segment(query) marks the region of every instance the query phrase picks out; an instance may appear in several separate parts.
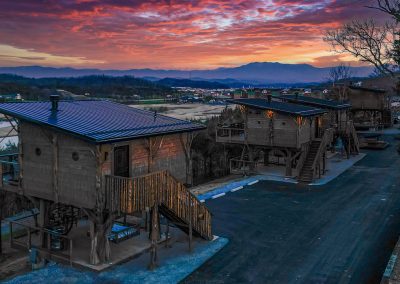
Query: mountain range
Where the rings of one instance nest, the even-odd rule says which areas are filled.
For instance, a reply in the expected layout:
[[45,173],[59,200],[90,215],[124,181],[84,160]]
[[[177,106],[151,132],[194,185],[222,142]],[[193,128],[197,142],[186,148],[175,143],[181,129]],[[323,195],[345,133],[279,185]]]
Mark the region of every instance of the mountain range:
[[[156,80],[167,78],[214,81],[231,85],[235,83],[254,85],[283,84],[293,84],[320,83],[328,80],[329,76],[330,67],[320,68],[307,64],[285,64],[273,62],[255,62],[240,66],[229,68],[225,67],[209,70],[172,70],[150,69],[132,69],[124,70],[102,69],[90,69],[60,68],[37,66],[0,67],[0,74],[13,74],[26,77],[34,78],[57,77],[78,77],[90,75],[123,76],[127,75],[142,78]],[[373,67],[350,67],[353,77],[368,77],[373,71]]]

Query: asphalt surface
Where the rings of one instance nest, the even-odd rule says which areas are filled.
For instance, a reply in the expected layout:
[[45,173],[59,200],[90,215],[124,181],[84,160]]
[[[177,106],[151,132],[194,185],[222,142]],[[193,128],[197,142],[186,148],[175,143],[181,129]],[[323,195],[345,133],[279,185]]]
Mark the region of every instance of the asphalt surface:
[[385,139],[392,143],[390,147],[383,151],[366,151],[367,156],[346,172],[325,186],[312,187],[271,182],[263,182],[214,200],[206,201],[213,214],[214,234],[229,238],[230,242],[226,247],[185,280],[186,283],[365,283],[379,283],[391,253],[400,234],[400,158],[395,149],[398,142],[385,135]]

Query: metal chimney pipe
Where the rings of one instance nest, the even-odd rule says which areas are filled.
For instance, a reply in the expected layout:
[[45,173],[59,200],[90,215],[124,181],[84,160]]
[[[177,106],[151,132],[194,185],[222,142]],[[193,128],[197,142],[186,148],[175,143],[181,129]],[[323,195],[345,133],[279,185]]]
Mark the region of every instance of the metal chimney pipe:
[[51,107],[51,111],[54,112],[58,111],[58,104],[60,97],[61,96],[54,94],[56,95],[50,95]]

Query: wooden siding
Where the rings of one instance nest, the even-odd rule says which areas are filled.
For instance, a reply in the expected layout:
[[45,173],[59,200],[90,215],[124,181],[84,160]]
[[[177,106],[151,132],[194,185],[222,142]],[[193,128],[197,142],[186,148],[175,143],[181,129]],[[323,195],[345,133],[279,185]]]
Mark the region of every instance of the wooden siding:
[[[54,164],[55,154],[53,140],[53,135],[57,135],[58,153],[58,168],[56,176],[57,181],[58,201],[66,204],[70,204],[79,207],[93,208],[95,200],[95,178],[96,168],[95,147],[92,145],[74,137],[26,122],[20,122],[21,131],[20,136],[23,147],[23,186],[25,194],[36,197],[52,200],[56,199],[54,180]],[[75,152],[79,158],[77,161],[73,160],[72,155]],[[40,149],[40,155],[36,154]]]
[[[108,159],[103,163],[102,170],[103,175],[113,175],[113,155],[112,151],[113,147],[124,145],[129,145],[131,161],[130,176],[133,177],[140,176],[154,171],[167,170],[172,173],[174,177],[183,182],[186,180],[186,164],[184,150],[179,136],[187,134],[173,134],[164,136],[152,137],[151,142],[153,146],[153,159],[149,159],[149,139],[147,138],[138,139],[122,143],[118,143],[111,145],[102,145],[101,150],[103,157],[107,154],[104,153],[107,152]],[[149,162],[151,163],[149,168]]]
[[365,90],[349,89],[349,100],[352,105],[353,110],[361,109],[372,110],[383,110],[389,108],[389,103],[388,96],[383,93],[377,93],[370,91]]
[[248,124],[248,140],[249,144],[273,146],[281,147],[298,148],[304,143],[309,142],[311,137],[315,137],[315,119],[311,118],[303,118],[300,128],[297,123],[296,118],[292,116],[275,113],[272,119],[265,115],[265,112],[260,111],[250,110],[247,118]]

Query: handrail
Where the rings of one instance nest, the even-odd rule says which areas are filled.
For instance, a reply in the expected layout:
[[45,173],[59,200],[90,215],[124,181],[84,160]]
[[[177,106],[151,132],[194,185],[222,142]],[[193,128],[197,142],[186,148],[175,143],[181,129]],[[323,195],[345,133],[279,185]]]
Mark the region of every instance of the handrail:
[[[15,161],[12,161],[0,160],[0,186],[1,188],[4,184],[11,185],[18,185],[20,167],[19,169],[19,162]],[[6,158],[6,155],[2,156]],[[10,157],[15,155],[9,155]]]
[[303,152],[300,156],[296,167],[296,171],[299,176],[301,170],[303,167],[307,157],[309,151],[310,145],[310,143],[305,143],[303,147],[304,147]]
[[186,223],[191,223],[193,227],[199,234],[208,239],[212,239],[211,228],[211,214],[205,205],[198,200],[196,196],[192,193],[180,182],[167,171],[165,170],[137,177],[129,178],[124,177],[108,176],[104,176],[104,186],[106,202],[106,208],[113,212],[125,213],[130,214],[136,212],[145,210],[158,204],[166,207],[178,217]]
[[313,163],[312,166],[313,171],[315,172],[317,162],[319,162],[322,155],[326,150],[327,145],[331,142],[333,137],[334,131],[332,128],[328,128],[330,129],[326,129],[323,136],[321,140],[321,143],[319,147]]
[[[230,173],[240,172],[241,174],[245,175],[249,173],[257,173],[257,162],[255,161],[244,160],[240,158],[237,157],[235,158],[230,159]],[[241,165],[243,167],[240,169],[235,169],[234,163]],[[249,169],[247,171],[246,169],[246,165],[250,165]]]
[[[10,237],[9,239],[11,247],[15,244],[21,247],[23,247],[29,250],[33,247],[39,250],[46,252],[51,250],[51,235],[68,241],[68,254],[58,253],[52,252],[53,255],[67,261],[72,265],[73,243],[72,238],[54,231],[45,228],[37,227],[33,225],[29,225],[25,223],[19,222],[21,221],[9,220],[9,227]],[[38,245],[32,245],[32,233],[39,232],[44,235],[45,233],[47,236],[47,248],[43,248]],[[25,229],[27,238],[26,242],[24,242],[14,239],[13,230],[13,225],[17,225]]]

